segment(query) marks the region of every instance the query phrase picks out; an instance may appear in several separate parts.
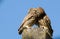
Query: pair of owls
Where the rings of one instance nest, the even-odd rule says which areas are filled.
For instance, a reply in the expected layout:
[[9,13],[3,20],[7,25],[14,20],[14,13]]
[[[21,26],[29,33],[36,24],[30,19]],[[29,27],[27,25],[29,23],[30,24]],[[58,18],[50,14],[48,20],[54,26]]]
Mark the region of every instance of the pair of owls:
[[24,19],[22,23],[22,24],[18,30],[19,34],[21,34],[22,33],[24,29],[30,28],[35,24],[39,26],[37,27],[42,27],[47,28],[50,32],[51,36],[53,32],[53,30],[52,29],[50,20],[43,9],[40,7],[38,8],[31,8],[28,13],[28,14]]

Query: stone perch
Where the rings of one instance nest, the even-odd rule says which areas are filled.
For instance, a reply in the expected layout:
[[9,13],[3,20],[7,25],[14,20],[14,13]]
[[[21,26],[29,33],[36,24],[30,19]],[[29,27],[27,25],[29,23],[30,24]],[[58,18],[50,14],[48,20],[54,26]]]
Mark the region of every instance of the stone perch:
[[22,39],[52,39],[48,33],[49,32],[45,32],[48,31],[43,29],[44,28],[33,28],[31,29],[25,29],[22,34]]
[[[22,39],[52,39],[53,31],[52,27],[51,26],[51,22],[49,18],[45,12],[43,8],[39,7],[37,8],[31,8],[28,13],[28,14],[24,19],[19,29],[18,28],[18,33],[21,34],[22,34]],[[34,23],[37,27],[33,27]]]

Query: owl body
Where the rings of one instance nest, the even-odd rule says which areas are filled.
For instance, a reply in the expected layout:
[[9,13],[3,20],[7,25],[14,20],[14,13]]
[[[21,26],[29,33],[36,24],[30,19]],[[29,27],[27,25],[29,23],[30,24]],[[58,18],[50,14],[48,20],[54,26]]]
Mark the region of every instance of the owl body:
[[51,22],[48,16],[46,14],[42,19],[38,20],[38,24],[39,26],[44,28],[45,30],[46,28],[52,37],[53,31],[51,26]]

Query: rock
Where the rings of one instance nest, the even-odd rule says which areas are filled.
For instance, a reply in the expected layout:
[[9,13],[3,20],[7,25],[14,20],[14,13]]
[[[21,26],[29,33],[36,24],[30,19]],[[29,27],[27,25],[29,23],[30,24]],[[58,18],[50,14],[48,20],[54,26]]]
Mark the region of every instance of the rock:
[[22,34],[22,39],[52,39],[46,31],[47,30],[45,30],[42,28],[32,28],[30,29],[25,29]]

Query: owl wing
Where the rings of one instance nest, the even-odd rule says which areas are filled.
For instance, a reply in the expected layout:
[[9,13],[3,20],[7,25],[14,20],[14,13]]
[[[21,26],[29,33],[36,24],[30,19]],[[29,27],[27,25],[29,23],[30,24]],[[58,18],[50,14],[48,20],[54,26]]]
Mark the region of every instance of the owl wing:
[[27,15],[24,19],[19,29],[18,30],[19,32],[20,28],[22,28],[25,22],[30,19],[33,15],[33,13],[32,15],[31,13]]

